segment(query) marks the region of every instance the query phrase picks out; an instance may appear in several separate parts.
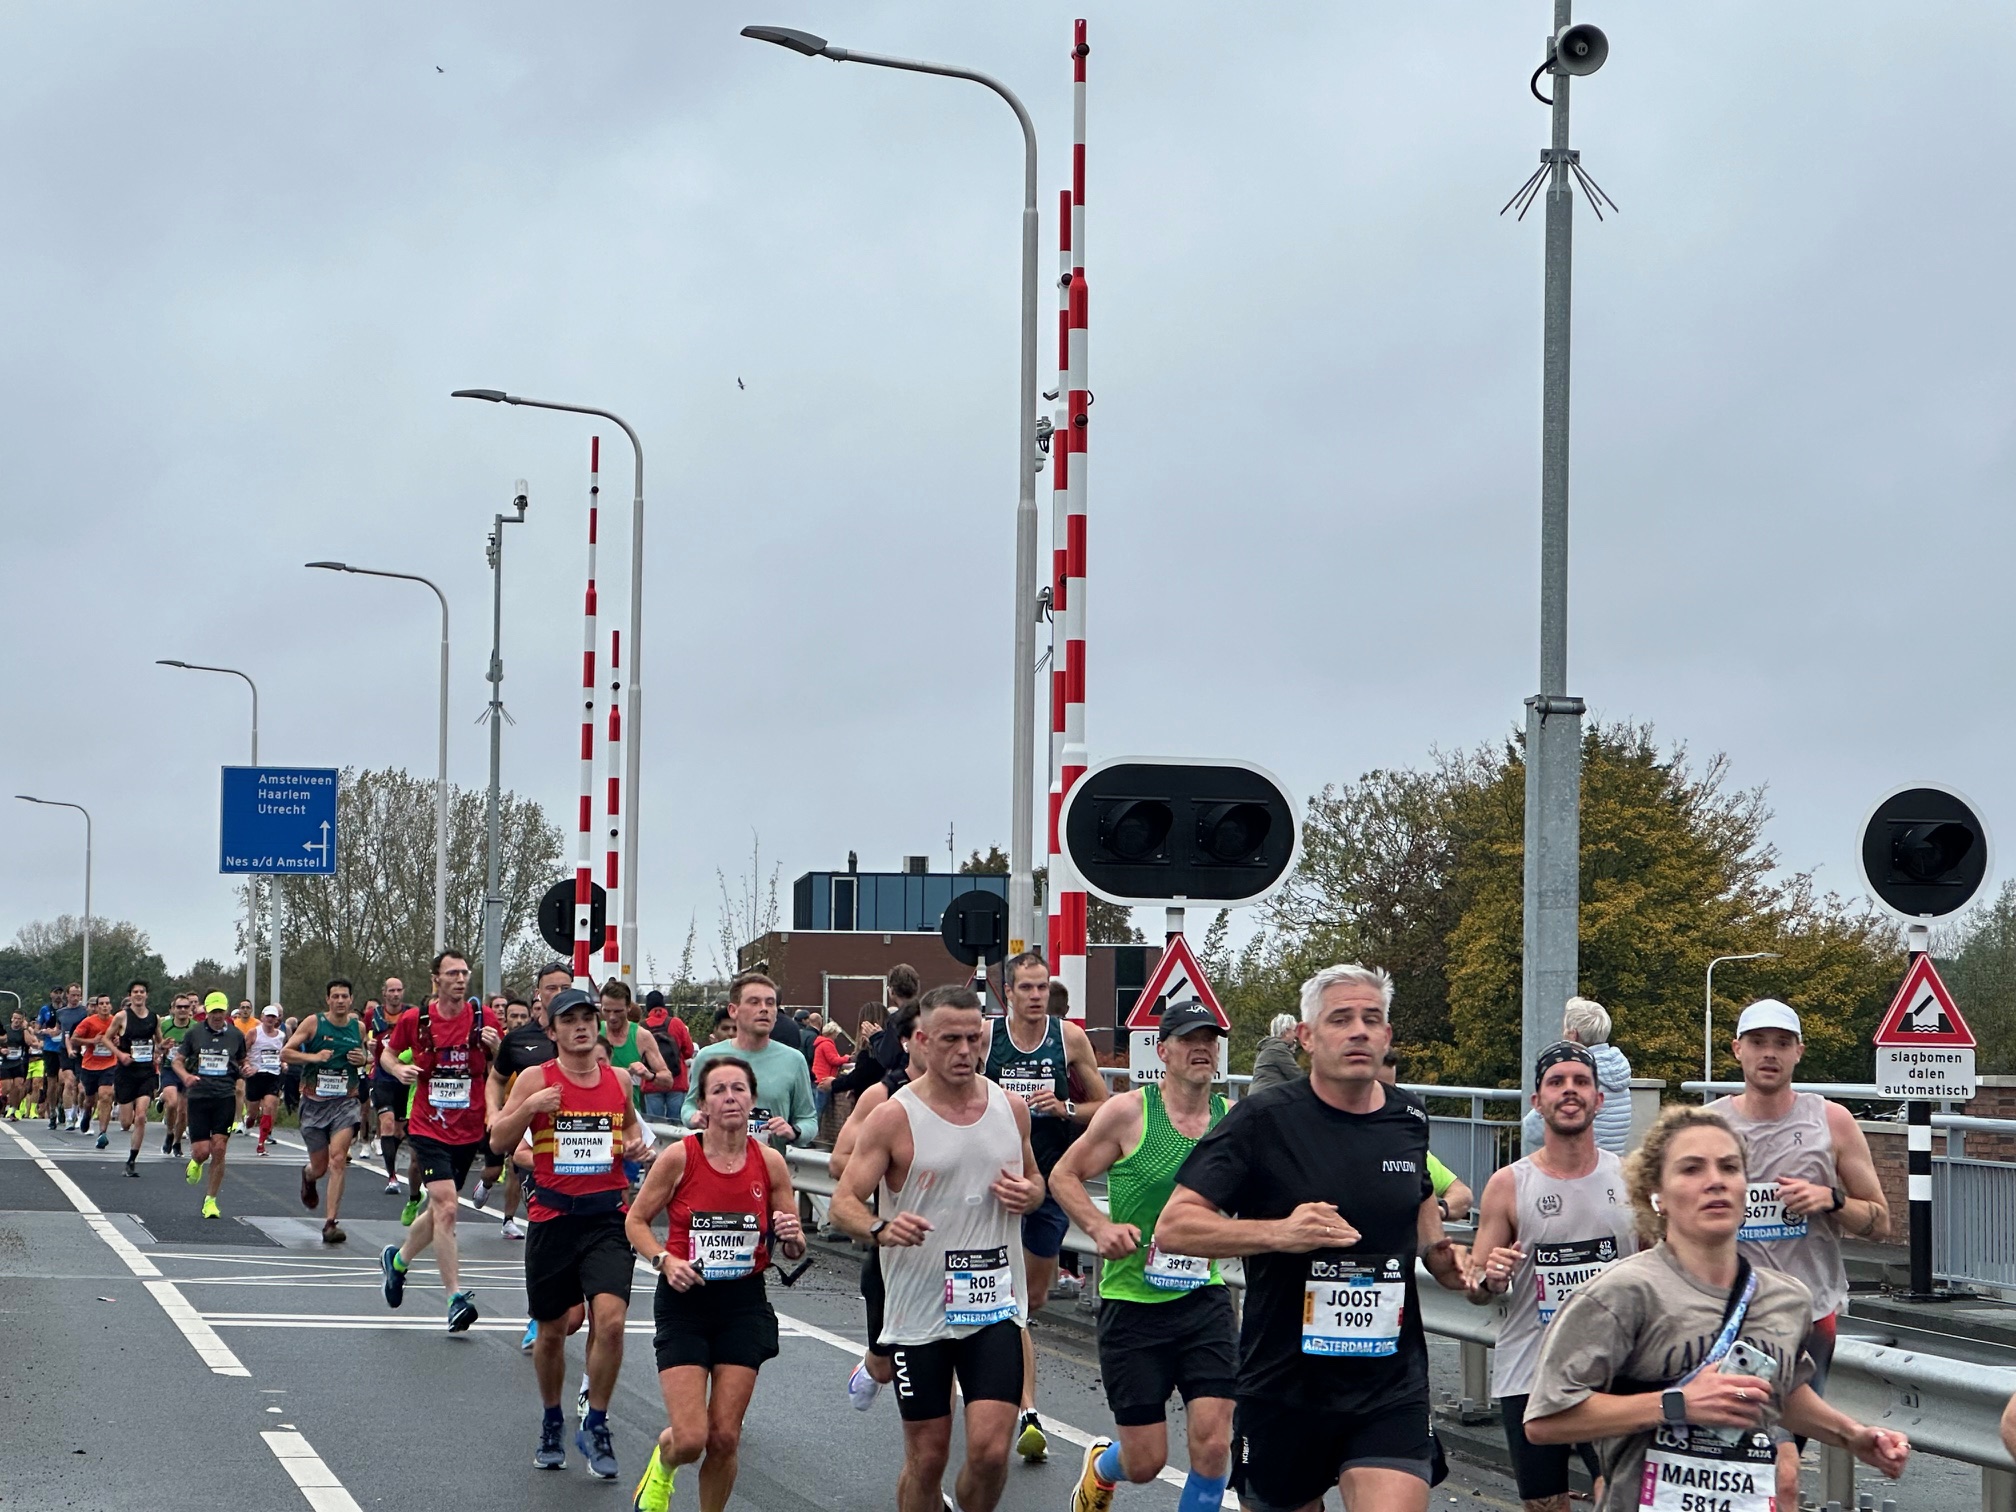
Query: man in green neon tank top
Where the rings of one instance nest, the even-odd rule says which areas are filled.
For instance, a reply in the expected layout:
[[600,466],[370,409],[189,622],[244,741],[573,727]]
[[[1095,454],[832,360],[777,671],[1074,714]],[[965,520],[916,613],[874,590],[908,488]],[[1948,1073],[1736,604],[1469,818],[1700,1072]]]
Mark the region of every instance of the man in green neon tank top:
[[[1054,1168],[1050,1189],[1063,1210],[1095,1241],[1102,1259],[1098,1337],[1101,1371],[1119,1440],[1095,1440],[1086,1450],[1072,1512],[1108,1512],[1118,1481],[1153,1482],[1167,1460],[1165,1405],[1172,1389],[1182,1393],[1187,1423],[1189,1473],[1178,1512],[1201,1512],[1219,1507],[1227,1480],[1237,1372],[1237,1324],[1217,1263],[1162,1250],[1154,1229],[1185,1157],[1225,1112],[1225,1101],[1212,1092],[1223,1029],[1212,1012],[1193,999],[1165,1010],[1157,1039],[1165,1077],[1107,1101]],[[1101,1212],[1086,1191],[1085,1180],[1107,1177],[1110,1213]]]

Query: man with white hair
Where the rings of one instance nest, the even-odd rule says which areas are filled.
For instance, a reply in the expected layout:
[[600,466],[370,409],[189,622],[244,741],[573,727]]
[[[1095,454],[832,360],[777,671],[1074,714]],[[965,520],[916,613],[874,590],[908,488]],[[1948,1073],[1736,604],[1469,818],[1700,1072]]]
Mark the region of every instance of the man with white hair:
[[[1595,1064],[1597,1084],[1604,1098],[1595,1120],[1594,1135],[1597,1147],[1621,1158],[1628,1152],[1632,1117],[1630,1091],[1631,1067],[1627,1057],[1609,1042],[1613,1021],[1607,1009],[1595,1000],[1580,996],[1569,999],[1564,1010],[1562,1039],[1588,1050]],[[1544,1141],[1544,1128],[1538,1111],[1528,1110],[1522,1125],[1522,1138],[1528,1149],[1537,1149]]]
[[1274,1016],[1269,1025],[1268,1034],[1260,1040],[1256,1047],[1251,1080],[1246,1095],[1251,1095],[1272,1086],[1297,1079],[1303,1074],[1295,1053],[1298,1042],[1299,1020],[1294,1014],[1282,1013]]
[[1427,1170],[1428,1121],[1421,1099],[1378,1078],[1390,1042],[1391,978],[1382,970],[1352,963],[1326,968],[1303,984],[1300,1037],[1310,1059],[1310,1075],[1241,1099],[1187,1157],[1156,1226],[1157,1241],[1174,1253],[1205,1259],[1245,1257],[1247,1282],[1234,1422],[1233,1485],[1249,1512],[1283,1512],[1316,1506],[1333,1486],[1353,1512],[1426,1512],[1436,1451],[1430,1430],[1427,1352],[1414,1280],[1417,1256],[1447,1290],[1464,1289],[1459,1259],[1443,1231]]

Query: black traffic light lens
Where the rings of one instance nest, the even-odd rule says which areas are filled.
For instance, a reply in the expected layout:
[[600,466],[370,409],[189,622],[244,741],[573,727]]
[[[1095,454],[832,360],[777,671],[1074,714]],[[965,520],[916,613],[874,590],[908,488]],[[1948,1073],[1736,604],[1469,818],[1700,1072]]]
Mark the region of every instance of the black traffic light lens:
[[1893,871],[1903,880],[1924,884],[1942,884],[1965,861],[1977,841],[1971,827],[1955,822],[1935,823],[1893,823],[1891,843]]
[[1107,806],[1100,816],[1099,839],[1104,849],[1123,862],[1139,863],[1159,860],[1173,823],[1173,810],[1168,803],[1155,800],[1120,800]]
[[1264,846],[1272,826],[1272,817],[1264,805],[1251,802],[1205,804],[1198,811],[1196,843],[1205,856],[1219,863],[1231,865],[1248,864],[1256,859]]

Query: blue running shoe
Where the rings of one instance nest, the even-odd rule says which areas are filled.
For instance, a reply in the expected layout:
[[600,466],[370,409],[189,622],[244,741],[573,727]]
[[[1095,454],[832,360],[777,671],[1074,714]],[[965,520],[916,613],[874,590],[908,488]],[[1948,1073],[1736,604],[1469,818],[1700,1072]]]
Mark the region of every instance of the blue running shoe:
[[521,1351],[528,1353],[532,1351],[536,1341],[538,1326],[536,1320],[528,1322],[527,1328],[521,1342]]
[[401,1307],[406,1279],[406,1272],[397,1266],[398,1246],[388,1245],[381,1252],[381,1274],[383,1295],[387,1305],[395,1309]]
[[460,1290],[451,1297],[447,1313],[447,1328],[450,1333],[464,1332],[479,1318],[479,1312],[470,1292]]
[[565,1463],[564,1440],[564,1420],[545,1419],[542,1423],[540,1444],[534,1458],[534,1467],[547,1470],[557,1470],[563,1468]]
[[588,1473],[596,1479],[614,1480],[619,1472],[609,1429],[605,1421],[592,1428],[584,1427],[577,1431],[576,1448],[586,1457]]

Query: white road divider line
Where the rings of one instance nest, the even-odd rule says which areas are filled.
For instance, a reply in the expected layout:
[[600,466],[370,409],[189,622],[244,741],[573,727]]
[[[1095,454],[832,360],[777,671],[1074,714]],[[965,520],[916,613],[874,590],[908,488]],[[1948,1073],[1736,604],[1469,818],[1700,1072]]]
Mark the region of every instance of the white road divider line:
[[15,1129],[0,1125],[31,1157],[84,1218],[88,1227],[123,1261],[134,1275],[143,1279],[147,1289],[206,1365],[219,1375],[249,1378],[250,1373],[179,1292],[174,1282],[158,1278],[163,1274],[146,1255],[123,1236],[92,1200],[33,1143]]
[[261,1437],[301,1492],[314,1512],[361,1512],[359,1505],[299,1431],[262,1431]]

